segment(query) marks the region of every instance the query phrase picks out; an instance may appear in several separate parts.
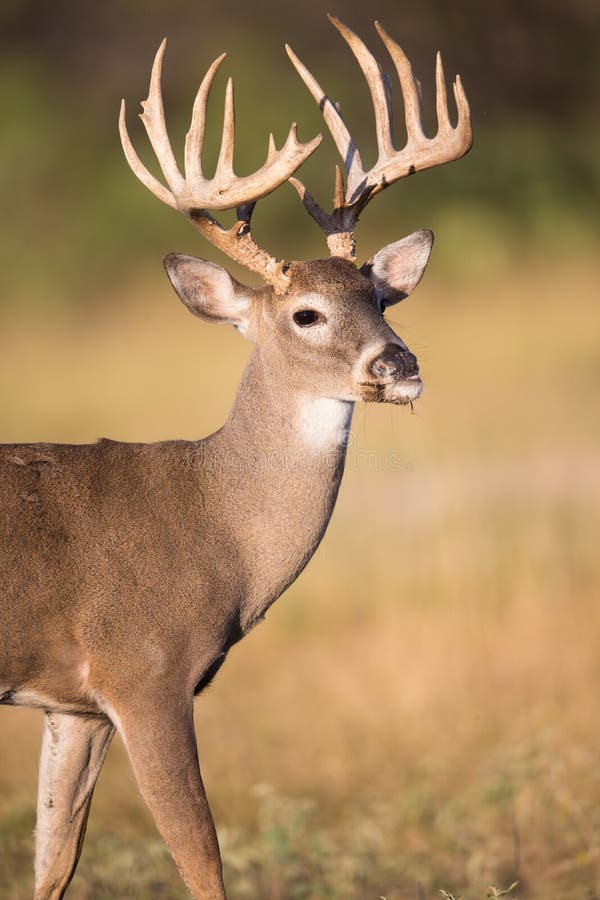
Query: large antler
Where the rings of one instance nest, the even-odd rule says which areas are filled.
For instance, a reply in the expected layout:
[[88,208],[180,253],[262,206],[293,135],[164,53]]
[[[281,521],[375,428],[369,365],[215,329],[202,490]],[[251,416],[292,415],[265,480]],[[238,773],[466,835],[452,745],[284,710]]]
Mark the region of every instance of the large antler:
[[430,139],[422,132],[420,84],[414,77],[411,64],[398,44],[393,41],[377,21],[375,26],[391,57],[397,71],[404,100],[407,142],[402,150],[397,150],[393,143],[391,101],[388,82],[376,60],[358,36],[335,17],[327,16],[349,45],[363,72],[370,91],[374,107],[378,152],[377,161],[370,170],[365,171],[360,153],[343,119],[338,105],[332,102],[309,71],[286,44],[286,50],[293,64],[319,106],[345,166],[348,186],[345,191],[342,173],[337,166],[333,213],[327,214],[317,203],[302,183],[297,178],[290,178],[308,211],[325,232],[331,254],[355,260],[354,228],[361,212],[372,197],[396,180],[419,171],[457,159],[467,153],[473,143],[469,106],[458,75],[453,85],[458,114],[457,127],[451,125],[448,111],[445,80],[440,53],[436,56],[436,102],[438,129],[436,136]]
[[[223,134],[215,175],[211,180],[203,175],[201,156],[204,139],[207,102],[215,75],[226,54],[219,56],[209,68],[200,86],[194,103],[191,124],[185,142],[185,177],[179,170],[166,129],[161,87],[162,64],[166,45],[166,38],[157,51],[152,70],[148,98],[141,103],[143,111],[140,116],[167,183],[168,189],[151,174],[138,157],[127,132],[124,99],[121,107],[119,127],[124,152],[130,167],[139,180],[160,200],[183,214],[207,239],[233,259],[257,273],[278,291],[283,291],[287,283],[282,264],[254,242],[250,230],[250,220],[256,201],[271,192],[287,180],[312,153],[321,142],[321,134],[305,144],[298,141],[294,122],[282,148],[277,150],[271,133],[266,162],[258,171],[247,177],[235,176],[232,165],[235,129],[234,115],[233,82],[229,79],[226,90]],[[237,223],[227,230],[209,214],[208,210],[223,210],[236,208]]]

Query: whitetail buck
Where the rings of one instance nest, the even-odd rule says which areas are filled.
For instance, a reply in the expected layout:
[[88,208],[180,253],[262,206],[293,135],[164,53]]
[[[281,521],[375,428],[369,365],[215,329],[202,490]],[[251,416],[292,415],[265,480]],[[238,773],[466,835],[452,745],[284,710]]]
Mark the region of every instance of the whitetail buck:
[[[175,254],[165,257],[167,274],[183,303],[201,319],[234,325],[255,345],[226,425],[204,440],[133,444],[101,440],[93,445],[5,445],[0,454],[2,497],[2,614],[0,618],[0,703],[44,709],[45,725],[40,769],[35,869],[36,900],[62,898],[80,854],[93,789],[115,729],[122,737],[143,796],[194,898],[225,898],[217,839],[200,774],[193,725],[193,698],[212,680],[232,645],[241,639],[304,568],[320,541],[331,516],[341,480],[354,403],[359,400],[409,404],[422,389],[416,359],[384,320],[383,309],[404,299],[420,281],[434,238],[426,228],[385,247],[359,268],[355,265],[354,225],[367,203],[389,184],[409,174],[462,157],[472,144],[469,108],[458,77],[454,85],[459,123],[450,125],[441,59],[436,60],[438,134],[432,140],[423,135],[418,83],[401,48],[376,24],[398,73],[406,111],[407,144],[401,151],[394,148],[388,83],[374,58],[355,33],[331,18],[363,69],[373,99],[379,155],[368,172],[336,105],[288,47],[289,58],[319,105],[345,166],[348,185],[337,168],[333,211],[327,214],[293,175],[322,139],[299,143],[294,126],[281,150],[270,140],[267,161],[256,173],[243,178],[233,174],[234,113],[232,83],[227,84],[223,137],[215,177],[204,176],[201,159],[208,93],[223,56],[213,62],[198,91],[185,144],[185,176],[180,173],[166,131],[160,87],[164,42],[157,54],[141,118],[169,187],[165,187],[143,166],[129,140],[122,106],[119,132],[131,170],[160,200],[182,213],[215,246],[265,279],[265,287],[246,288],[213,262]],[[288,180],[297,188],[306,209],[325,231],[332,258],[302,262],[280,263],[252,240],[250,222],[255,202]],[[226,230],[208,212],[236,208],[236,225]]]

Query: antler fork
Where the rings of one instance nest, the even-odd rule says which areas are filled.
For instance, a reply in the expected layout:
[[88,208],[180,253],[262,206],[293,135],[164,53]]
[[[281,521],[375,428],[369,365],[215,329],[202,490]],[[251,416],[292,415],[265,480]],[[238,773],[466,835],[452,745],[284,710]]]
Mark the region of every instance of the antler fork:
[[[208,69],[195,98],[191,123],[185,142],[185,177],[180,171],[171,146],[166,127],[161,89],[162,66],[166,43],[165,38],[157,51],[152,70],[148,98],[141,103],[143,111],[140,116],[169,188],[151,174],[138,157],[127,132],[125,102],[121,105],[119,127],[124,153],[133,172],[144,185],[163,202],[182,213],[210,241],[230,257],[258,274],[281,293],[288,283],[283,264],[257,245],[251,237],[250,222],[256,201],[282,185],[315,150],[322,139],[320,134],[306,144],[298,141],[294,122],[282,148],[278,150],[270,133],[267,159],[262,167],[247,177],[236,176],[233,171],[233,156],[235,129],[233,82],[229,78],[226,89],[223,134],[215,175],[211,180],[203,174],[201,158],[204,140],[207,102],[215,75],[226,54],[219,56]],[[237,221],[230,229],[224,228],[208,211],[236,209]]]
[[458,74],[453,86],[458,112],[457,127],[451,125],[448,112],[446,88],[441,56],[438,51],[436,66],[436,104],[438,127],[436,136],[430,139],[423,133],[420,86],[413,73],[411,64],[400,47],[376,21],[375,26],[394,63],[399,79],[404,102],[407,142],[402,150],[395,149],[392,132],[391,98],[387,80],[376,60],[359,37],[335,17],[327,16],[349,46],[363,71],[371,94],[374,109],[378,151],[377,161],[371,169],[365,171],[360,153],[343,119],[338,106],[333,103],[290,47],[286,45],[288,56],[319,106],[344,164],[347,176],[347,186],[344,191],[344,178],[337,166],[333,210],[329,215],[320,207],[306,188],[298,179],[291,177],[290,181],[298,192],[307,210],[325,232],[331,253],[354,261],[356,253],[353,230],[364,207],[379,192],[402,177],[457,159],[467,153],[472,144],[472,132],[468,102]]

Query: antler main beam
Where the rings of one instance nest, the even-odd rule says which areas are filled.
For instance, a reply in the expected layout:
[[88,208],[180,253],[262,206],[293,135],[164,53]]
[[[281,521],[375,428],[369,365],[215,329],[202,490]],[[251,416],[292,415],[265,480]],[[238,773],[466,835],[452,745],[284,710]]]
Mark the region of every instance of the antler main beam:
[[360,153],[343,119],[338,106],[332,102],[309,71],[286,44],[288,56],[322,111],[323,116],[345,166],[347,181],[345,193],[341,171],[337,168],[333,211],[329,215],[320,207],[302,183],[297,178],[290,178],[308,211],[325,232],[332,255],[338,255],[354,260],[355,254],[354,227],[362,211],[370,199],[386,187],[403,177],[459,158],[468,152],[472,144],[472,133],[469,105],[458,75],[453,85],[459,120],[454,128],[451,124],[448,110],[446,86],[441,57],[438,52],[436,64],[436,103],[438,130],[434,138],[428,138],[423,131],[420,86],[414,75],[410,62],[400,47],[376,21],[375,26],[396,68],[404,101],[407,141],[402,150],[397,150],[393,142],[391,100],[387,81],[377,61],[359,37],[335,17],[328,17],[350,47],[366,79],[373,103],[378,151],[377,161],[371,169],[365,170]]
[[[216,73],[226,54],[219,56],[211,65],[201,83],[194,102],[191,122],[185,143],[185,176],[181,173],[174,155],[166,127],[161,87],[162,66],[166,45],[166,38],[157,51],[152,69],[148,97],[142,104],[141,119],[168,186],[159,181],[142,163],[132,144],[127,130],[125,100],[121,106],[119,127],[124,153],[133,173],[161,201],[180,212],[193,223],[204,236],[233,259],[259,274],[277,290],[284,290],[287,283],[282,264],[255,243],[250,234],[250,220],[256,201],[270,193],[290,178],[321,142],[321,134],[303,144],[298,139],[294,122],[282,148],[277,150],[272,133],[269,138],[267,159],[263,166],[251,175],[244,177],[235,176],[233,169],[233,157],[235,133],[233,82],[229,78],[226,89],[223,133],[215,175],[210,179],[203,175],[202,159],[208,98]],[[208,212],[236,208],[238,221],[231,229],[225,229]]]

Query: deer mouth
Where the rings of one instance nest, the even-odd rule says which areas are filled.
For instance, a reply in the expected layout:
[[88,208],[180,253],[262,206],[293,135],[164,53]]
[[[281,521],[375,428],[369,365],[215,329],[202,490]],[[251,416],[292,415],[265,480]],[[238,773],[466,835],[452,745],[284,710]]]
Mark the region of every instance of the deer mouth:
[[419,398],[423,389],[423,383],[419,375],[412,375],[407,378],[400,379],[396,381],[391,385],[386,385],[384,391],[384,402],[389,402],[401,405],[407,405],[411,404]]
[[398,405],[410,405],[420,397],[423,389],[423,383],[419,375],[415,374],[407,377],[390,379],[373,382],[362,382],[363,395],[362,400],[368,402],[375,402],[392,403]]

